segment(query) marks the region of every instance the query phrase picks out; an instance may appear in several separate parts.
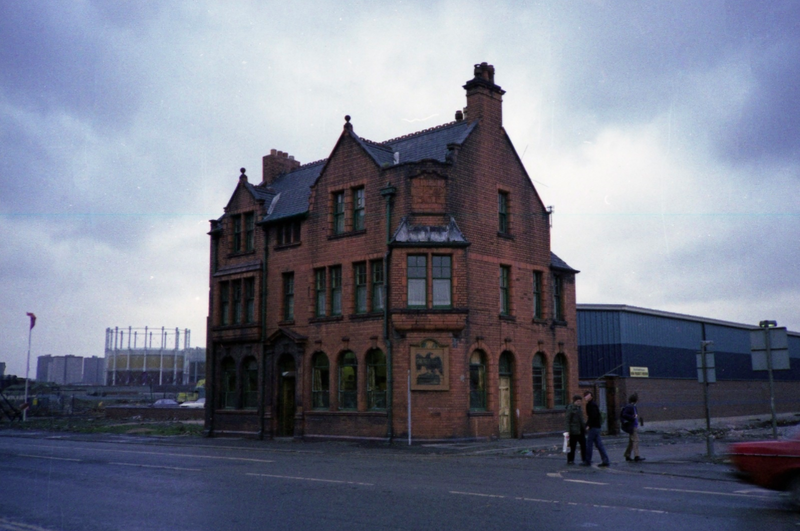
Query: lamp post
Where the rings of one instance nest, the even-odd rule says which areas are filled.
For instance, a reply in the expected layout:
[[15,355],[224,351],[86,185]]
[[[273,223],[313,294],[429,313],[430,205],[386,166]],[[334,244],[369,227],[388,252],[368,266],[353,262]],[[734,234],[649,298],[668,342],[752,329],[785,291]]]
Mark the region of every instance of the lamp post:
[[29,312],[26,314],[30,319],[29,335],[27,357],[26,365],[25,388],[23,410],[23,422],[27,421],[28,398],[29,382],[30,355],[31,349],[32,330],[35,325],[36,317],[33,313]]

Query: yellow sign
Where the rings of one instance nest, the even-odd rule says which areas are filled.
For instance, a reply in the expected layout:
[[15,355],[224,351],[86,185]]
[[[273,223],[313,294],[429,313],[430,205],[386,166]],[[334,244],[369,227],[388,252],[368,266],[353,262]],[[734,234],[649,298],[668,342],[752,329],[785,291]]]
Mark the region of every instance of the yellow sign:
[[642,378],[649,378],[649,371],[648,367],[635,367],[631,366],[629,369],[630,377],[635,378],[633,377]]

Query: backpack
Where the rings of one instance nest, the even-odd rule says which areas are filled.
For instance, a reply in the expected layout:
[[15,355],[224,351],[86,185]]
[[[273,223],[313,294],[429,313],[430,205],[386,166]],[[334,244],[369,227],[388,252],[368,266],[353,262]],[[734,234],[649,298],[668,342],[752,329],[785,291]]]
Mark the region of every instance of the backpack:
[[622,408],[620,416],[621,422],[621,428],[624,432],[629,434],[633,432],[634,428],[635,411],[633,406],[630,403]]

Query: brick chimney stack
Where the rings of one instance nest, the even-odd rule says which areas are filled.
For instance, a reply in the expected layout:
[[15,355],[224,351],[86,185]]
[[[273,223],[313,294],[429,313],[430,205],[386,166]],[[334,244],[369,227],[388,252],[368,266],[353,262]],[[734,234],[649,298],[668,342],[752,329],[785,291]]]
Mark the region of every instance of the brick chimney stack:
[[495,66],[483,62],[474,66],[474,78],[466,83],[463,87],[467,93],[466,118],[471,121],[480,120],[491,127],[502,127],[502,96],[506,92],[494,83]]
[[295,160],[293,156],[289,156],[288,153],[283,152],[272,149],[269,155],[262,157],[262,184],[270,185],[280,174],[288,172],[300,166],[300,162]]

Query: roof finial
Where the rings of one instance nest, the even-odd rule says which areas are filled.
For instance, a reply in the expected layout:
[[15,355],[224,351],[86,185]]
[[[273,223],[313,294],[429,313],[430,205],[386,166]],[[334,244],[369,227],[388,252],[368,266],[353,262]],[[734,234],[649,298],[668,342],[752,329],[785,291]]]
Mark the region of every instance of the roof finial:
[[242,182],[247,182],[248,179],[246,173],[245,175],[246,169],[242,167],[243,168],[240,168],[241,175],[239,177],[239,181]]
[[351,117],[350,116],[350,115],[346,115],[345,118],[346,124],[345,122],[344,129],[349,131],[352,130],[352,124],[350,124]]

